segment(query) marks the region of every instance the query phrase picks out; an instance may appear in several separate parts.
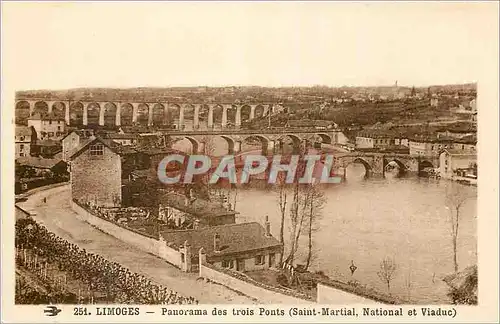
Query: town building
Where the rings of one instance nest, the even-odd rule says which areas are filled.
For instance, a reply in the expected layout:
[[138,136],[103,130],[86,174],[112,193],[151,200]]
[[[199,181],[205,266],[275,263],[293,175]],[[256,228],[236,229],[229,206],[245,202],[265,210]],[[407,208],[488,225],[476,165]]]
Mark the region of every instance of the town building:
[[476,152],[453,149],[445,149],[440,155],[440,165],[439,169],[441,178],[445,179],[464,178],[477,178],[477,156]]
[[85,140],[89,140],[90,137],[94,134],[94,130],[75,130],[70,132],[62,138],[62,158],[64,161],[68,161],[70,157],[75,150],[83,144]]
[[31,155],[31,149],[33,144],[36,143],[36,133],[33,127],[31,127],[16,125],[15,130],[15,158],[22,157],[26,157]]
[[356,149],[382,149],[391,146],[395,145],[395,139],[393,134],[387,131],[379,130],[369,130],[365,131],[362,131],[356,135]]
[[[37,140],[35,144],[32,145],[32,156],[39,156],[50,159],[57,158],[57,154],[63,153],[62,152],[62,148],[60,140],[47,139],[45,140]],[[63,155],[61,154],[61,159]]]
[[426,135],[413,135],[409,140],[409,154],[412,156],[428,156],[426,157],[434,156],[438,156],[443,149],[449,149],[453,148],[453,141],[454,139],[446,137],[442,137]]
[[285,123],[285,127],[290,128],[312,128],[320,130],[325,129],[329,129],[336,128],[337,126],[334,122],[326,120],[315,120],[305,119],[302,119],[298,120],[288,120],[286,124]]
[[60,117],[54,114],[46,114],[36,113],[28,119],[28,126],[32,126],[35,130],[37,134],[37,138],[41,140],[45,140],[49,139],[54,140],[60,140],[64,136],[65,132],[65,121],[64,117]]
[[138,135],[133,133],[109,133],[104,137],[110,139],[114,142],[125,146],[127,146],[136,145],[138,141]]
[[162,196],[161,203],[163,207],[160,207],[159,218],[165,222],[173,224],[177,228],[189,226],[194,229],[212,226],[232,224],[236,223],[236,211],[232,210],[230,204],[221,204],[212,202],[202,199],[193,197],[189,197],[179,194],[171,192]]
[[29,156],[24,157],[20,157],[15,160],[16,167],[20,167],[29,168],[34,171],[31,177],[53,176],[62,175],[66,174],[67,170],[67,164],[60,159],[49,159],[37,157]]
[[160,233],[160,241],[166,243],[169,247],[181,251],[181,263],[184,271],[195,271],[200,261],[200,254],[209,263],[215,266],[241,272],[256,270],[261,270],[279,267],[278,263],[282,252],[282,245],[271,235],[269,223],[267,219],[264,227],[257,222],[223,225],[190,230],[164,231]]
[[120,148],[114,145],[112,141],[102,139],[98,137],[91,137],[93,138],[82,145],[70,155],[70,183],[72,199],[79,201],[81,203],[91,203],[98,206],[109,207],[120,207],[122,202],[122,161]]

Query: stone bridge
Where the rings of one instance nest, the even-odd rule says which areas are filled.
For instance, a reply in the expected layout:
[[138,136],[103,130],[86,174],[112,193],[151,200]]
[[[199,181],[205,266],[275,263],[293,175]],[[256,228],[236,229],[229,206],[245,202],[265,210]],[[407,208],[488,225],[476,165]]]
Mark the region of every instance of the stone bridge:
[[116,100],[112,101],[101,101],[92,99],[70,100],[63,100],[40,98],[27,98],[17,97],[16,102],[16,118],[27,118],[36,113],[53,113],[65,119],[66,124],[75,126],[100,125],[116,126],[137,124],[144,125],[174,125],[179,130],[190,129],[223,129],[229,126],[239,128],[243,122],[248,121],[284,110],[283,106],[279,103],[185,103],[129,101]]
[[322,130],[318,129],[296,128],[269,128],[258,130],[228,129],[209,131],[184,131],[180,130],[166,131],[160,131],[159,133],[174,142],[186,139],[191,143],[191,154],[210,154],[208,145],[214,137],[219,137],[223,139],[227,142],[228,154],[237,154],[241,152],[242,144],[252,138],[256,143],[260,142],[262,149],[262,154],[266,155],[276,153],[278,148],[282,148],[286,141],[290,143],[296,152],[302,151],[311,147],[315,144],[325,144],[334,145],[345,142],[345,137],[340,129],[326,129]]
[[389,153],[375,153],[353,152],[347,153],[339,153],[334,155],[334,169],[339,170],[344,172],[343,176],[345,177],[345,171],[348,166],[353,163],[360,163],[365,167],[366,175],[369,176],[384,176],[388,165],[395,163],[399,168],[400,173],[419,174],[423,169],[428,167],[437,168],[439,164],[439,156],[412,156],[407,154]]

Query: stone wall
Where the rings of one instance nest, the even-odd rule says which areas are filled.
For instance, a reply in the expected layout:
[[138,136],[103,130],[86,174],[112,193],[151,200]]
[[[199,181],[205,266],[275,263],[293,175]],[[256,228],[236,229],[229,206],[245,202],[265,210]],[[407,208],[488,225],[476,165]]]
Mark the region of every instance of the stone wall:
[[72,201],[71,204],[72,209],[79,215],[81,219],[103,231],[104,232],[117,238],[124,242],[129,244],[139,249],[157,256],[174,265],[180,268],[181,266],[181,257],[180,252],[167,246],[166,242],[158,240],[152,237],[149,237],[141,233],[136,232],[132,229],[127,228],[111,222],[94,215],[86,209],[77,204],[76,202]]
[[121,192],[121,161],[120,156],[109,149],[108,147],[104,146],[104,154],[101,156],[91,156],[88,148],[87,148],[71,161],[71,184],[72,198],[82,201],[93,201],[96,205],[108,207],[116,207],[120,206],[122,197]]
[[[242,293],[256,299],[261,303],[266,304],[312,304],[314,301],[292,296],[293,293],[288,294],[280,293],[278,288],[270,287],[258,282],[252,282],[250,278],[243,280],[229,274],[229,271],[217,268],[206,263],[200,263],[199,272],[200,277],[206,278]],[[245,276],[242,273],[241,276]]]

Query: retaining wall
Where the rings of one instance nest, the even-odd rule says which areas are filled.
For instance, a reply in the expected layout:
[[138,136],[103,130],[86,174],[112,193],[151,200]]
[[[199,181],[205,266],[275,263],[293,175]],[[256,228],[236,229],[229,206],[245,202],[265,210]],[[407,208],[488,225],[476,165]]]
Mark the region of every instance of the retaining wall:
[[206,278],[240,292],[246,295],[256,299],[261,303],[276,304],[310,304],[314,302],[292,296],[283,294],[273,290],[269,290],[251,283],[239,279],[218,270],[205,264],[200,264],[199,271],[200,277]]
[[181,256],[179,252],[167,246],[165,242],[161,242],[155,239],[138,233],[124,227],[118,225],[94,215],[90,212],[73,201],[71,201],[71,208],[79,215],[81,219],[94,226],[106,233],[113,236],[118,239],[151,254],[155,255],[180,268],[181,266]]

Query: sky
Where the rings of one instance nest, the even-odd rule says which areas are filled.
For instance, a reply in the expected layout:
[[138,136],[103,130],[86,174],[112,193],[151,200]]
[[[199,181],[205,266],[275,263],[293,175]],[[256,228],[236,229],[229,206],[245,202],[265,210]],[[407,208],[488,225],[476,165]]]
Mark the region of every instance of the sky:
[[317,2],[313,3],[291,2],[219,2],[83,3],[24,3],[2,2],[2,70],[16,90],[37,89],[63,89],[77,87],[159,87],[196,85],[215,86],[231,85],[296,86],[320,85],[335,86],[355,86],[392,85],[397,79],[399,85],[416,86],[474,82],[491,67],[483,58],[485,54],[498,52],[498,32],[497,3],[353,3]]

